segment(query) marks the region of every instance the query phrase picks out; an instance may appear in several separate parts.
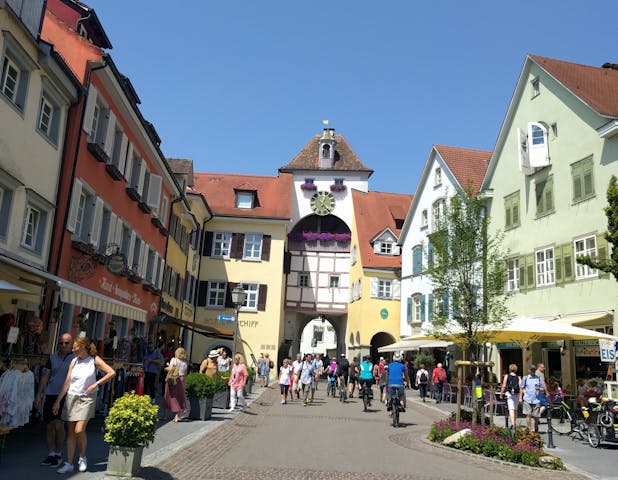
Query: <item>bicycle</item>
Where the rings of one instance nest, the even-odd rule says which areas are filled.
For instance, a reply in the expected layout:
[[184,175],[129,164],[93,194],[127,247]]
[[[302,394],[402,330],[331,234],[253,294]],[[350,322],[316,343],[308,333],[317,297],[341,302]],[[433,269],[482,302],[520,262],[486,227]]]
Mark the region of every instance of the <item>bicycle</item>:
[[550,417],[551,415],[551,427],[553,431],[561,435],[568,435],[575,433],[583,439],[583,435],[585,431],[586,424],[584,416],[581,410],[575,409],[573,408],[563,400],[559,400],[561,401],[552,403]]
[[391,412],[392,417],[392,426],[396,428],[400,425],[399,421],[399,417],[400,413],[405,411],[401,402],[399,395],[400,389],[403,387],[399,385],[388,385],[390,396],[388,408]]
[[371,388],[368,381],[364,380],[361,380],[361,387],[359,391],[359,397],[362,397],[363,401],[363,411],[367,411],[369,406],[371,406],[371,400],[373,396]]
[[339,379],[338,385],[339,393],[339,398],[340,402],[345,403],[346,403],[347,399],[347,382],[346,382],[344,377],[342,375]]
[[327,388],[327,397],[329,396],[336,397],[336,377],[331,375],[328,379]]

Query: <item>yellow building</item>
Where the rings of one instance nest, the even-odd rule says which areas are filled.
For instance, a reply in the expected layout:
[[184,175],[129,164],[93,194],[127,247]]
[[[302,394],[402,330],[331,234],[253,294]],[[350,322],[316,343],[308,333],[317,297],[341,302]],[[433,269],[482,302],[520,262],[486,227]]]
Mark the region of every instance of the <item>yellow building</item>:
[[412,199],[410,195],[376,192],[365,192],[353,190],[352,195],[354,207],[354,217],[352,235],[350,278],[350,303],[348,308],[347,341],[349,357],[371,354],[374,359],[379,356],[376,347],[392,343],[399,339],[400,321],[400,284],[401,256],[397,243],[401,228]]
[[[212,213],[212,219],[205,224],[197,299],[196,324],[218,331],[238,328],[237,349],[246,356],[248,366],[252,364],[251,354],[257,358],[260,353],[268,353],[276,363],[280,340],[283,334],[284,258],[287,229],[290,217],[291,176],[283,174],[277,177],[261,176],[195,173],[194,191],[204,194]],[[234,322],[235,306],[232,301],[232,290],[239,285],[248,294],[238,316],[238,323]],[[234,339],[226,339],[224,334],[205,345],[204,353],[213,348],[224,347],[231,353],[234,348]]]

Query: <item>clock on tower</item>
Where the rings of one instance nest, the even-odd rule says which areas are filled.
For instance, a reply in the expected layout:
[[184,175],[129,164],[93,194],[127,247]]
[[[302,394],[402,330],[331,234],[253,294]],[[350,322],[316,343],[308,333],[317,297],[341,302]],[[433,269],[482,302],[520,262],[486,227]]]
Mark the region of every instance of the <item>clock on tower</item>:
[[335,199],[332,193],[325,191],[318,191],[312,196],[310,205],[314,213],[318,215],[323,216],[330,214],[334,210],[335,206]]

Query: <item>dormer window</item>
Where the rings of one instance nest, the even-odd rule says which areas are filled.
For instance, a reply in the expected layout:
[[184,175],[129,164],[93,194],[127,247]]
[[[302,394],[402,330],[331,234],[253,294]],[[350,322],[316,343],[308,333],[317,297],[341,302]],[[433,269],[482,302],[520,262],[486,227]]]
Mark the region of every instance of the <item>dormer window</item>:
[[322,158],[330,158],[331,146],[328,144],[324,144],[322,147]]
[[442,183],[441,169],[442,168],[438,167],[435,169],[434,176],[434,186],[440,186]]
[[237,190],[235,193],[236,196],[235,201],[235,208],[244,209],[253,209],[256,205],[256,196],[254,191],[243,191]]
[[421,218],[421,228],[425,228],[428,227],[428,213],[427,209],[426,209],[422,211]]
[[380,254],[385,255],[392,255],[393,249],[393,244],[389,242],[384,242],[380,244]]

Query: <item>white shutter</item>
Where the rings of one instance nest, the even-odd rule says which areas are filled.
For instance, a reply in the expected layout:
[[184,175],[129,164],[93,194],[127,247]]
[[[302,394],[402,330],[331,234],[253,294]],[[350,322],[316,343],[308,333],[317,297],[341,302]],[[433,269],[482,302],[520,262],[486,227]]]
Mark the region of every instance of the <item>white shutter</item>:
[[401,254],[401,249],[399,245],[393,245],[393,255],[397,256]]
[[95,205],[93,218],[90,230],[90,234],[89,243],[96,248],[99,244],[99,235],[100,237],[102,219],[104,202],[102,198],[96,197],[94,204]]
[[121,174],[124,174],[124,167],[125,169],[127,150],[128,138],[124,132],[121,132],[121,143],[120,147],[117,167]]
[[130,186],[131,174],[133,163],[134,148],[133,144],[129,142],[128,144],[126,158],[126,162],[124,172],[124,177],[128,186]]
[[149,189],[148,194],[147,203],[153,210],[155,214],[158,213],[159,206],[160,202],[162,182],[162,177],[157,175],[151,175],[150,178]]
[[517,132],[517,150],[518,154],[519,170],[526,175],[531,173],[528,151],[528,143],[527,136],[526,132],[522,132],[518,127]]
[[114,114],[111,110],[108,110],[108,118],[106,127],[106,131],[103,148],[109,159],[111,159],[112,155],[115,132],[116,118]]
[[129,241],[129,246],[127,254],[127,264],[130,269],[132,269],[135,262],[133,256],[134,258],[134,251],[135,239],[136,235],[134,230],[132,230],[131,233]]
[[[538,122],[528,122],[528,151],[530,167],[537,168],[548,166],[550,162],[548,150],[548,135],[547,128],[542,124]],[[538,129],[542,132],[542,139],[538,137],[533,138],[533,130]]]
[[135,187],[137,190],[140,196],[142,195],[144,184],[144,180],[147,167],[145,160],[142,158],[140,158],[140,171],[138,181],[136,186]]
[[377,241],[375,241],[373,247],[374,253],[375,253],[379,254],[380,252],[381,243]]
[[145,267],[148,255],[148,247],[146,243],[142,240],[140,244],[141,245],[140,252],[141,252],[138,270],[139,276],[143,278],[145,277]]
[[108,233],[107,237],[105,240],[106,244],[106,248],[105,255],[109,255],[113,253],[113,249],[112,249],[111,245],[115,243],[116,237],[116,228],[118,219],[117,215],[111,212],[110,217]]
[[371,278],[370,289],[370,297],[375,298],[377,298],[379,293],[379,279],[377,278]]
[[162,287],[163,276],[165,265],[165,261],[163,257],[159,257],[159,272],[157,282],[157,288],[161,289]]
[[167,213],[168,205],[168,198],[164,195],[163,195],[161,203],[161,208],[159,216],[159,218],[161,222],[165,227],[167,222],[167,217],[168,211]]
[[123,235],[123,227],[124,223],[120,217],[118,217],[116,223],[114,242],[117,246],[118,248],[118,252],[120,252],[122,247]]
[[86,104],[82,129],[90,136],[92,132],[91,131],[93,119],[94,109],[96,104],[97,96],[97,91],[94,85],[90,84],[89,86],[87,99]]
[[158,277],[159,259],[159,255],[155,250],[153,258],[152,276],[150,280],[149,280],[151,284],[156,286],[157,284]]
[[82,191],[82,183],[80,180],[76,179],[74,183],[72,198],[71,202],[69,218],[68,219],[68,223],[66,227],[70,232],[74,232],[76,227],[77,221],[77,217],[79,208],[79,204]]
[[395,299],[400,299],[401,295],[401,283],[400,281],[396,279],[392,281],[392,298]]

